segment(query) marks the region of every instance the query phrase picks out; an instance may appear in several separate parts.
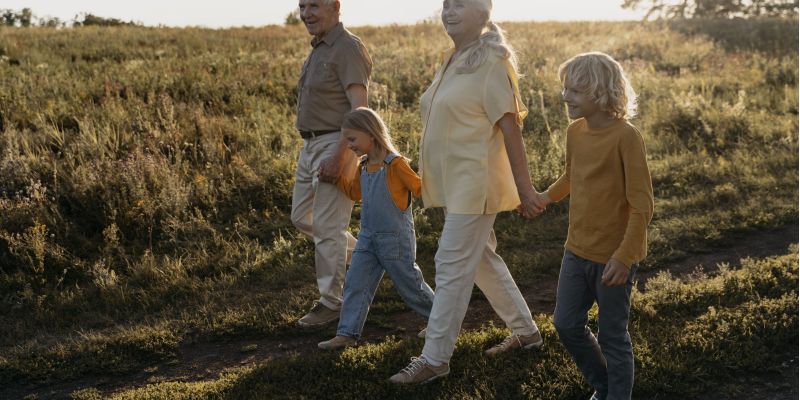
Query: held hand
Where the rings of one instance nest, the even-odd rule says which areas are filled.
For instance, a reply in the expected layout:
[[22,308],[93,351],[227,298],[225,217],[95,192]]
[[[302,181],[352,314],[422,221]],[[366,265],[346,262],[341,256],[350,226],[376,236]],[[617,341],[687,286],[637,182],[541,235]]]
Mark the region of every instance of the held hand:
[[545,209],[539,205],[539,201],[538,199],[539,193],[533,189],[526,193],[520,195],[521,204],[517,208],[518,212],[520,212],[525,218],[532,219],[538,216]]
[[622,284],[626,283],[629,273],[629,269],[621,261],[611,258],[605,266],[601,281],[604,285],[609,287],[622,285]]
[[546,192],[536,192],[534,202],[536,203],[537,207],[541,208],[543,212],[545,210],[547,206],[553,202],[550,198]]
[[342,170],[342,166],[339,157],[333,155],[321,161],[319,169],[319,177],[320,181],[328,183],[336,183],[341,174]]

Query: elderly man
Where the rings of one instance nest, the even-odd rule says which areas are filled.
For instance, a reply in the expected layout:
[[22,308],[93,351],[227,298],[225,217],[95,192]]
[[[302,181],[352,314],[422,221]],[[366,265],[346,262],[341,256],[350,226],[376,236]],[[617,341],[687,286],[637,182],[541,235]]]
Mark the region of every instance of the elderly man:
[[291,219],[294,225],[314,240],[316,276],[320,297],[309,312],[297,322],[300,327],[312,327],[326,324],[338,320],[345,271],[356,240],[347,230],[349,224],[353,203],[332,184],[342,174],[352,175],[356,166],[354,155],[347,147],[340,131],[343,116],[352,109],[368,105],[367,91],[372,65],[368,52],[360,39],[345,29],[339,20],[340,0],[299,0],[300,16],[312,38],[311,43],[312,49],[303,66],[298,85],[297,122],[296,127],[304,141],[299,157],[293,194]]

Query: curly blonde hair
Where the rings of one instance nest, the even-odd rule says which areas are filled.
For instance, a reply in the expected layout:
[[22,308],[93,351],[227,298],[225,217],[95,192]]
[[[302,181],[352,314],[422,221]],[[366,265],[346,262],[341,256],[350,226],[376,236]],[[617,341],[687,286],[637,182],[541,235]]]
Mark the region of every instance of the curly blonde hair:
[[633,118],[636,114],[637,102],[637,96],[625,74],[621,65],[609,55],[601,52],[589,52],[576,55],[559,66],[558,74],[562,84],[568,81],[574,87],[590,96],[598,105],[600,109],[616,118],[625,119]]

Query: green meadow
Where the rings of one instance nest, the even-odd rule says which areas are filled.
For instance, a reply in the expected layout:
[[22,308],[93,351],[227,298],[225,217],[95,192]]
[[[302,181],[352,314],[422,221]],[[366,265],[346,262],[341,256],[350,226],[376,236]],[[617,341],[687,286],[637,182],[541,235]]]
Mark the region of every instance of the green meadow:
[[[289,218],[296,155],[302,143],[294,128],[296,85],[310,39],[303,26],[218,30],[128,27],[0,28],[0,327],[0,397],[99,399],[269,399],[378,398],[585,399],[591,394],[554,333],[551,309],[532,307],[547,342],[542,351],[487,358],[481,352],[508,334],[487,311],[484,322],[461,333],[449,378],[415,388],[395,388],[384,381],[422,350],[405,307],[387,279],[380,286],[366,326],[372,332],[387,332],[342,353],[320,353],[311,345],[270,350],[268,357],[222,366],[205,378],[178,377],[166,380],[133,378],[181,363],[182,354],[195,343],[237,344],[255,340],[290,343],[334,334],[334,328],[310,333],[294,326],[316,298],[312,244],[293,227]],[[649,228],[649,255],[638,271],[654,276],[634,293],[631,327],[637,362],[635,398],[692,398],[750,374],[773,369],[798,354],[798,247],[794,245],[774,254],[687,275],[670,274],[670,267],[697,254],[734,253],[741,239],[798,223],[798,21],[776,19],[662,22],[502,23],[519,54],[521,94],[530,111],[523,132],[535,187],[545,189],[562,172],[567,118],[556,73],[559,64],[579,51],[604,50],[622,63],[640,97],[639,114],[633,121],[645,137],[655,193],[655,217]],[[420,128],[418,98],[429,84],[448,39],[438,24],[352,28],[366,42],[374,62],[369,104],[385,118],[399,148],[416,166]],[[528,300],[547,282],[554,289],[566,234],[568,201],[563,201],[532,222],[505,212],[495,223],[499,250]],[[444,217],[439,210],[424,210],[415,205],[419,263],[429,283],[434,281],[433,257]],[[356,206],[351,227],[357,233],[359,210]],[[484,300],[476,289],[473,301]]]

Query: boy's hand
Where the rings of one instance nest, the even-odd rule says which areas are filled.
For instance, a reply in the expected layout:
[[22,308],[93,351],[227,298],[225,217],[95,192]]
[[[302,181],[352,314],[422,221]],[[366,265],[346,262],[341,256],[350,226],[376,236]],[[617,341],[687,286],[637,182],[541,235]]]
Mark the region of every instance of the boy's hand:
[[517,211],[521,213],[524,217],[528,219],[532,219],[538,216],[543,210],[543,208],[539,206],[537,200],[539,193],[532,189],[531,191],[526,193],[520,194],[521,204],[517,207]]
[[535,195],[534,201],[537,207],[541,208],[542,211],[544,211],[548,205],[552,203],[553,202],[550,198],[546,192],[536,192]]
[[608,261],[605,267],[601,280],[602,283],[607,286],[618,286],[626,283],[629,273],[629,269],[621,262],[613,258]]

